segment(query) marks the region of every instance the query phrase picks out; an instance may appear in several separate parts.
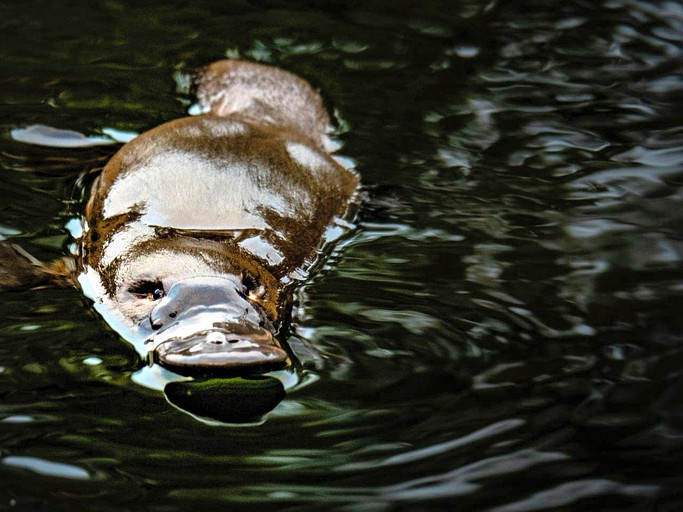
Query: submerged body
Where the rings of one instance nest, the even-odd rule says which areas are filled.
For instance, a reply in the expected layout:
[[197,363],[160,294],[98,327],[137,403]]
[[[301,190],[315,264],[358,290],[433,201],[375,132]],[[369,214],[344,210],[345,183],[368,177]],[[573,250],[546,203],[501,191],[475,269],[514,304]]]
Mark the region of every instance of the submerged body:
[[349,216],[359,181],[354,173],[338,164],[325,149],[325,132],[330,124],[319,97],[304,80],[276,68],[237,61],[221,61],[209,67],[201,80],[198,95],[205,114],[172,121],[147,132],[126,145],[110,160],[93,186],[86,212],[86,228],[81,241],[82,281],[93,291],[99,309],[126,329],[125,337],[145,340],[145,346],[156,362],[181,374],[222,373],[257,373],[286,366],[289,357],[276,338],[288,310],[293,286],[317,258],[328,229]]

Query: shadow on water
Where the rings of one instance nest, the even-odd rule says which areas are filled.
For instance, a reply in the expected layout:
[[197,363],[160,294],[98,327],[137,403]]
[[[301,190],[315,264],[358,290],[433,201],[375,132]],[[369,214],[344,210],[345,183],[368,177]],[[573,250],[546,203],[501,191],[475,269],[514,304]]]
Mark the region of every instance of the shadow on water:
[[47,150],[12,141],[10,130],[39,123],[99,136],[104,128],[136,133],[185,114],[192,101],[190,71],[225,55],[273,63],[311,79],[336,113],[343,154],[354,158],[368,194],[357,233],[339,247],[297,295],[289,343],[301,362],[301,380],[280,403],[282,385],[273,381],[169,383],[169,400],[185,410],[190,395],[196,417],[221,409],[224,419],[245,407],[275,408],[261,421],[239,426],[213,427],[171,407],[158,392],[134,383],[140,358],[92,312],[79,290],[42,289],[3,294],[0,337],[0,507],[21,510],[185,510],[192,507],[309,510],[678,510],[683,431],[681,321],[681,215],[683,130],[680,123],[683,10],[678,2],[621,0],[565,2],[502,2],[230,2],[142,5],[116,1],[68,6],[34,1],[0,8],[3,73],[0,82],[0,235],[45,260],[66,255],[72,242],[65,225],[82,211],[88,182],[77,177],[106,163],[112,148]]
[[257,378],[248,378],[216,379],[170,382],[164,388],[164,393],[168,401],[175,406],[202,419],[226,424],[233,423],[237,424],[261,421],[262,416],[274,409],[282,400],[285,396],[285,391],[281,382],[273,377],[261,377]]

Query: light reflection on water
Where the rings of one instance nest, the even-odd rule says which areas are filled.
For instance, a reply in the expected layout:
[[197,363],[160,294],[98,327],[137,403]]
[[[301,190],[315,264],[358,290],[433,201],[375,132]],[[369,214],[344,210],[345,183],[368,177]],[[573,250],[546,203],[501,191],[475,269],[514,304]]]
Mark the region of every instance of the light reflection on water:
[[[681,277],[680,207],[683,134],[680,121],[683,9],[677,2],[610,0],[603,2],[460,2],[329,4],[314,9],[294,1],[285,6],[225,2],[205,7],[139,6],[116,2],[72,8],[67,15],[57,4],[4,6],[2,115],[0,234],[44,260],[66,255],[71,241],[65,225],[82,211],[88,180],[77,176],[106,162],[108,149],[59,150],[25,146],[11,139],[9,130],[39,123],[99,136],[105,133],[137,133],[183,114],[193,101],[188,80],[192,69],[226,55],[267,61],[303,75],[320,88],[337,115],[344,154],[354,159],[368,195],[356,232],[342,244],[296,296],[291,343],[302,362],[301,380],[263,424],[240,428],[208,426],[170,407],[159,393],[134,383],[139,357],[93,313],[79,291],[46,289],[3,294],[0,356],[0,508],[41,509],[184,510],[191,506],[319,510],[321,506],[343,510],[581,510],[678,508],[683,424]],[[95,479],[62,478],[44,468],[80,470]]]

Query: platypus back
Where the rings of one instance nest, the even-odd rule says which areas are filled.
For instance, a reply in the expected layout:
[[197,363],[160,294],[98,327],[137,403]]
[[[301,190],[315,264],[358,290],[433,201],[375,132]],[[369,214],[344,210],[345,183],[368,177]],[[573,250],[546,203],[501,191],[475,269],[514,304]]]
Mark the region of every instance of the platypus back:
[[260,64],[233,60],[222,60],[214,63],[207,67],[199,80],[198,97],[202,109],[219,116],[242,120],[258,126],[297,131],[306,136],[319,147],[324,148],[325,134],[329,131],[330,121],[319,94],[315,92],[307,82],[293,74],[283,70]]

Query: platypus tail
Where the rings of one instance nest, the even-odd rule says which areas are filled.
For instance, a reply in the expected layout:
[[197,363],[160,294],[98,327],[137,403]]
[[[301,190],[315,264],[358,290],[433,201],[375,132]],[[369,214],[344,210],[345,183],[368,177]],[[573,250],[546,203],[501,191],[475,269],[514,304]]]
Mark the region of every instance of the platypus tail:
[[209,111],[218,116],[233,117],[258,125],[295,130],[305,135],[321,148],[325,147],[326,134],[330,127],[330,121],[320,96],[306,81],[293,74],[270,66],[237,60],[222,60],[207,66],[198,80],[198,98],[203,111]]

